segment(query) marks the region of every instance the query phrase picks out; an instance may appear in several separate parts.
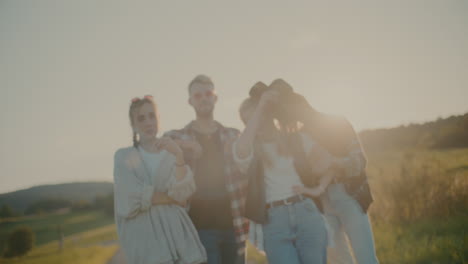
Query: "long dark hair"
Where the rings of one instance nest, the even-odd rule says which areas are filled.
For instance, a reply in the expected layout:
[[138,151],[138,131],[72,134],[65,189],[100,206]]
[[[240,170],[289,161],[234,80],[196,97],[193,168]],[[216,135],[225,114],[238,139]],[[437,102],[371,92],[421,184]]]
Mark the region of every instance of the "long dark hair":
[[303,132],[310,136],[314,141],[336,156],[341,156],[346,155],[348,145],[353,139],[357,139],[357,135],[349,122],[344,118],[336,116],[332,116],[318,111],[314,109],[304,96],[298,93],[294,92],[292,87],[288,83],[281,79],[276,79],[268,88],[258,89],[258,93],[262,93],[269,89],[276,89],[280,94],[280,101],[276,107],[273,115],[280,125],[280,131],[284,134],[293,134],[299,132]]
[[347,147],[353,140],[358,138],[351,124],[343,117],[329,115],[318,111],[311,106],[304,96],[294,93],[294,103],[288,107],[285,116],[285,123],[300,124],[300,131],[305,133],[310,136],[313,140],[332,154],[336,156],[343,156],[347,154]]

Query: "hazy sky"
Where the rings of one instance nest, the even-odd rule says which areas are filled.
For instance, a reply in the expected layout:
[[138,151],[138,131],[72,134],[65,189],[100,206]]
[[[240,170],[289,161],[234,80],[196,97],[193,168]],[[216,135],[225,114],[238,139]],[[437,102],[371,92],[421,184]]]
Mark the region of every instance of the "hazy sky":
[[422,122],[468,111],[468,1],[461,0],[419,1],[238,1],[30,1],[2,0],[0,4],[0,121],[2,127],[0,137],[0,193],[40,184],[95,180],[112,180],[113,155],[116,149],[131,144],[131,132],[127,115],[131,97],[153,94],[159,105],[163,130],[181,127],[195,116],[187,103],[187,85],[196,74],[203,73],[212,77],[219,94],[215,117],[226,125],[242,128],[238,115],[238,107],[252,85],[259,79],[267,83],[281,76],[307,97],[318,110],[347,116],[358,130],[394,126],[411,122]]

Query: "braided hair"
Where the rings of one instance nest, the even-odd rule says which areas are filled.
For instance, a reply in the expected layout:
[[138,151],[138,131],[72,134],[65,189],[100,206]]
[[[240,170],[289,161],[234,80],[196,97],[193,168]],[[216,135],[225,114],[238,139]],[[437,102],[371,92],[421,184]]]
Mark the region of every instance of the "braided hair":
[[136,148],[138,148],[139,142],[138,137],[136,132],[134,130],[133,135],[133,146]]

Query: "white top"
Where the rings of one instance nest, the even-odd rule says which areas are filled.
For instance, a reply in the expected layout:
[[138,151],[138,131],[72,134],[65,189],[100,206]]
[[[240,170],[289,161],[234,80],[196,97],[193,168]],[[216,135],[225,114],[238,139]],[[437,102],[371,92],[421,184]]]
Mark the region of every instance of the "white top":
[[151,199],[154,192],[164,192],[172,198],[180,202],[184,201],[190,197],[195,190],[195,184],[191,170],[187,166],[187,173],[183,179],[177,181],[175,165],[176,157],[165,150],[158,153],[150,153],[130,147],[117,150],[114,160],[114,196],[115,216],[119,241],[129,264],[158,264],[201,263],[206,262],[206,252],[199,239],[198,234],[185,209],[177,205],[153,205]]
[[[295,169],[292,157],[281,156],[278,152],[275,143],[269,143],[262,146],[272,162],[272,166],[264,166],[264,174],[266,202],[270,202],[287,198],[295,195],[291,186],[298,185],[304,186]],[[300,133],[304,150],[309,159],[315,160],[311,168],[315,173],[326,172],[330,167],[334,159],[326,150],[317,144],[308,136],[302,133]],[[252,244],[256,246],[259,250],[264,251],[264,246],[262,225],[254,222],[250,220],[249,239]],[[237,154],[237,146],[238,140],[233,143],[233,157],[241,172],[245,173],[253,159],[253,149],[250,150],[249,156],[244,159],[239,158]],[[328,236],[329,246],[333,245],[331,228],[325,218],[324,218]]]
[[264,166],[264,178],[265,186],[266,202],[269,203],[280,200],[286,199],[295,195],[292,188],[293,186],[298,185],[303,186],[302,182],[294,167],[294,161],[292,157],[280,155],[277,150],[277,144],[273,143],[269,143],[262,146],[266,154],[271,161],[272,166]]
[[[295,169],[293,157],[289,156],[281,156],[278,152],[276,143],[266,143],[262,145],[271,162],[272,166],[264,166],[264,175],[266,199],[267,203],[288,198],[295,195],[292,189],[294,185],[304,186],[298,174]],[[316,172],[324,172],[332,165],[332,156],[324,149],[318,145],[309,137],[302,133],[301,132],[302,143],[306,154],[315,156],[317,161],[313,164],[312,169]],[[233,153],[234,159],[242,172],[246,172],[253,158],[253,149],[250,150],[250,155],[244,159],[239,158],[237,155],[237,141],[234,142]]]

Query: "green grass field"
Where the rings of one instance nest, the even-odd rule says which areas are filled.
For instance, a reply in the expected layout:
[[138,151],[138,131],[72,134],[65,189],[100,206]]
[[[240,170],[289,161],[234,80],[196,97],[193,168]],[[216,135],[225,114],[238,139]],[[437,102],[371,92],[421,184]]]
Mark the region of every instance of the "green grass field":
[[[451,263],[468,263],[468,231],[466,225],[468,221],[468,216],[461,216],[444,221],[425,221],[409,225],[373,224],[377,253],[381,264],[389,264],[406,263],[419,264],[438,263],[442,264]],[[116,240],[115,228],[114,224],[103,227],[80,233],[78,240],[72,238],[66,239],[63,252],[58,252],[58,243],[55,241],[35,247],[26,257],[11,259],[0,259],[0,264],[10,263],[16,264],[75,263],[97,263],[104,264],[117,251],[117,244],[105,245],[101,242]],[[265,257],[256,251],[252,246],[248,246],[248,259],[253,260],[257,263],[266,263]]]
[[[468,149],[455,149],[438,151],[428,150],[395,151],[372,153],[368,153],[368,172],[375,201],[371,206],[370,213],[373,228],[377,254],[381,264],[464,264],[468,262]],[[265,258],[250,245],[247,254],[249,259],[258,263],[266,263]]]
[[468,216],[451,217],[445,221],[437,220],[427,220],[405,225],[378,224],[374,225],[374,229],[377,253],[381,264],[406,263],[419,264],[436,264],[457,263],[461,264],[468,263]]
[[[373,227],[377,253],[381,264],[468,264],[468,149],[437,151],[418,150],[399,152],[368,153],[369,163],[368,170],[375,201],[369,210]],[[56,215],[47,215],[28,218],[21,218],[14,221],[0,223],[0,250],[7,235],[17,226],[26,225],[32,228],[36,235],[36,247],[25,257],[13,259],[0,259],[0,264],[8,263],[17,264],[30,263],[34,264],[53,263],[105,263],[116,252],[117,244],[106,245],[102,242],[117,240],[113,217],[97,211],[89,211]],[[58,224],[62,224],[62,229],[66,239],[63,252],[58,252],[57,233],[56,229]],[[248,246],[248,259],[260,263],[266,263],[266,259],[251,246]]]
[[375,200],[370,211],[370,215],[373,222],[377,251],[381,263],[468,263],[468,149],[448,149],[446,150],[414,150],[372,153],[368,153],[368,170]]
[[67,238],[65,240],[64,246],[62,251],[59,251],[58,242],[54,241],[37,246],[25,256],[17,258],[7,259],[0,258],[0,264],[60,264],[64,263],[71,264],[105,264],[114,255],[118,248],[118,244],[114,243],[107,244],[102,242],[117,240],[116,232],[114,223],[106,226],[79,233],[78,236]]
[[[383,224],[374,224],[373,228],[377,254],[381,264],[463,264],[468,263],[468,228],[466,223],[468,223],[468,216],[462,216],[442,221],[423,221],[409,225]],[[253,246],[249,245],[247,249],[247,258],[256,263],[267,263],[266,258],[256,250]]]

